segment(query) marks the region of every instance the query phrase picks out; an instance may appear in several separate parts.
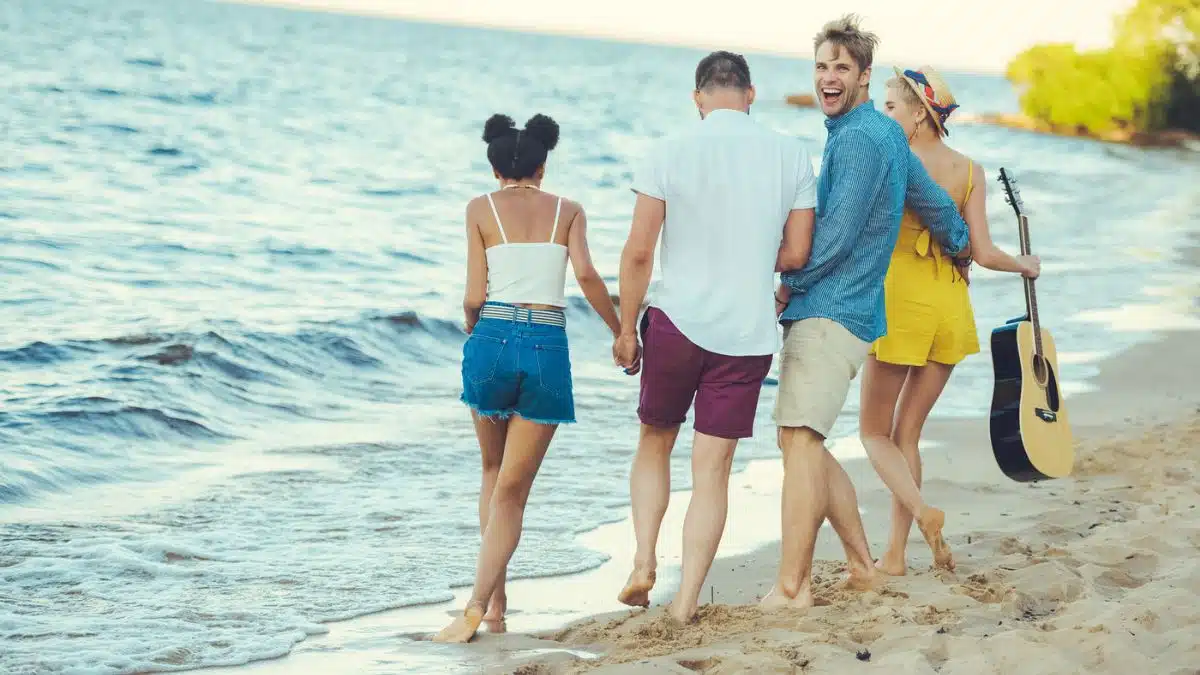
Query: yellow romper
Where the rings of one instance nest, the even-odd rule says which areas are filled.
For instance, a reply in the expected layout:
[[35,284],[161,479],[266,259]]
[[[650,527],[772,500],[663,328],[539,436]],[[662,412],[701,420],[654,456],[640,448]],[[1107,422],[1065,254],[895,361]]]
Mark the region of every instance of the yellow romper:
[[[966,282],[949,257],[912,212],[906,209],[885,281],[885,303],[887,334],[875,342],[870,351],[882,362],[899,365],[922,366],[929,361],[950,365],[956,364],[969,355],[980,351],[975,321]],[[962,212],[973,189],[973,160],[969,165],[966,195],[960,208]]]

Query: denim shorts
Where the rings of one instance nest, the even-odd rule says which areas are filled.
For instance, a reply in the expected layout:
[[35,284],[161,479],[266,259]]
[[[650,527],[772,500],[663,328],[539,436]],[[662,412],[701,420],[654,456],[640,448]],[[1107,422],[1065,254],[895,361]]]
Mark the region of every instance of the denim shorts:
[[575,423],[572,380],[566,327],[534,322],[530,311],[504,304],[488,302],[486,306],[512,311],[511,318],[480,317],[464,346],[462,368],[463,393],[460,399],[481,416],[504,419],[515,414],[531,422],[546,424]]

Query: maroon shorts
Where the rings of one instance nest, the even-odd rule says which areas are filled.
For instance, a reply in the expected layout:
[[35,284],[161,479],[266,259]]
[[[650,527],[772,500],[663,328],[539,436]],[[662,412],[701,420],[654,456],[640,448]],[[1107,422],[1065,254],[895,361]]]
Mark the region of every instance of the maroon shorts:
[[651,307],[646,312],[641,323],[643,358],[638,416],[642,423],[658,427],[678,426],[684,422],[689,408],[695,399],[695,431],[716,437],[736,439],[751,437],[762,384],[771,367],[772,355],[750,356],[729,356],[713,353],[692,343],[661,310]]

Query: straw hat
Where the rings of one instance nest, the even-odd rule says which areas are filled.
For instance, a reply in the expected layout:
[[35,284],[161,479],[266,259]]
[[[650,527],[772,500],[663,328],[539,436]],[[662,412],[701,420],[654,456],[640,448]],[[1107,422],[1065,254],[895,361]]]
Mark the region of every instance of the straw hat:
[[945,125],[946,121],[951,113],[959,107],[947,84],[935,70],[928,66],[923,66],[917,70],[906,70],[902,71],[898,68],[894,68],[896,76],[914,91],[928,112],[940,134],[944,136],[950,134]]

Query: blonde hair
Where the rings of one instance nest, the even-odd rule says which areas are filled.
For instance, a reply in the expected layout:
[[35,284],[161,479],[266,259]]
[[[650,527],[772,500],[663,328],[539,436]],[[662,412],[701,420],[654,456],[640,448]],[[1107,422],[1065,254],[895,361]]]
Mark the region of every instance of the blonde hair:
[[828,22],[814,38],[814,51],[819,50],[822,45],[829,41],[839,48],[846,48],[857,65],[864,71],[872,66],[874,51],[879,41],[878,35],[860,29],[861,18],[857,15],[852,13],[843,16],[838,19]]
[[890,89],[896,89],[899,93],[901,98],[905,103],[918,109],[924,112],[925,116],[920,124],[926,124],[932,128],[939,136],[943,135],[936,123],[933,116],[925,105],[922,99],[907,80],[899,77],[893,77],[887,81],[886,86]]

